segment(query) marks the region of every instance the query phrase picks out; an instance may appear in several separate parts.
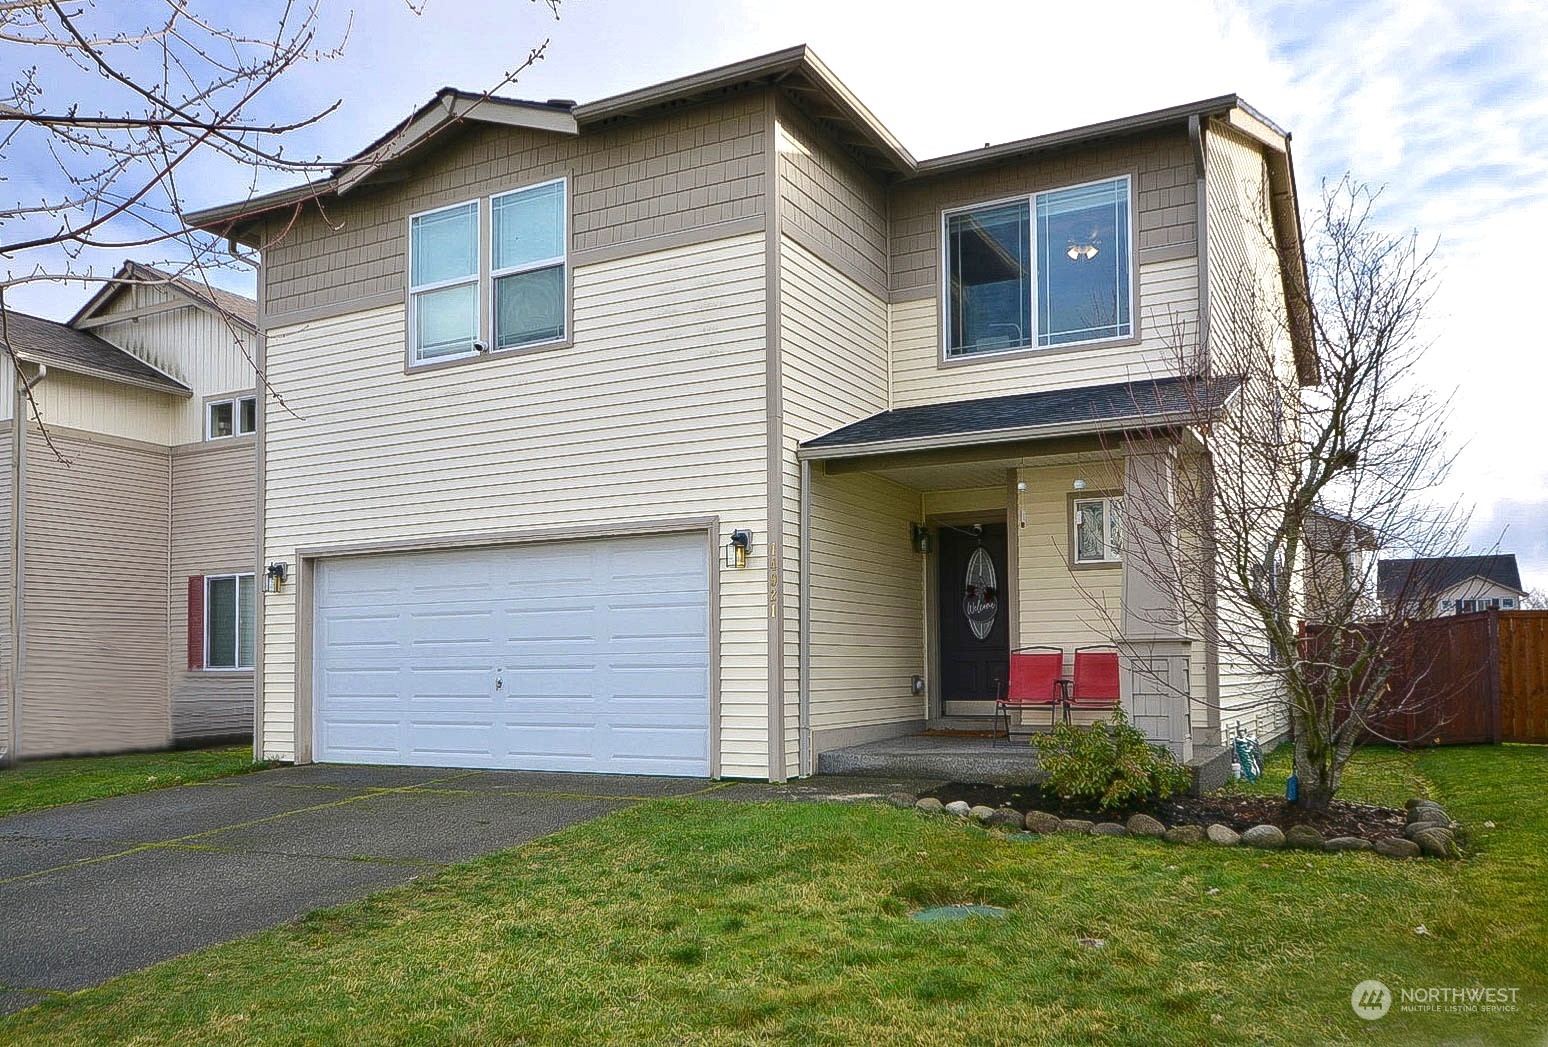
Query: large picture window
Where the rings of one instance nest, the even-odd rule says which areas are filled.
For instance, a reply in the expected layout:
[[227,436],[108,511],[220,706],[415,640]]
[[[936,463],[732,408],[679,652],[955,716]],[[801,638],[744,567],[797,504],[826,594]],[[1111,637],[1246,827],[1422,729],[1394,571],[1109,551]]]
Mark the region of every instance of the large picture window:
[[255,591],[253,573],[205,577],[205,633],[204,637],[205,667],[213,669],[249,669],[254,667],[255,641]]
[[948,212],[944,217],[946,356],[955,357],[1032,347],[1051,347],[1132,337],[1133,281],[1130,228],[1130,178],[1122,177],[1101,182],[1040,193],[1025,198]]

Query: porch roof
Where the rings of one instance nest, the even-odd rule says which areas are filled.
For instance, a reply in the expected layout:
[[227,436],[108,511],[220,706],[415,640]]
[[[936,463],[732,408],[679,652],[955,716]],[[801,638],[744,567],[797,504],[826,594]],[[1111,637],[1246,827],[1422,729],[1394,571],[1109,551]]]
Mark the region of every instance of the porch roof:
[[999,443],[1058,436],[1092,435],[1127,430],[1163,428],[1203,421],[1218,414],[1241,386],[1241,377],[1204,378],[1187,376],[1052,390],[893,409],[853,423],[801,444],[798,453],[801,458],[818,460],[910,450]]

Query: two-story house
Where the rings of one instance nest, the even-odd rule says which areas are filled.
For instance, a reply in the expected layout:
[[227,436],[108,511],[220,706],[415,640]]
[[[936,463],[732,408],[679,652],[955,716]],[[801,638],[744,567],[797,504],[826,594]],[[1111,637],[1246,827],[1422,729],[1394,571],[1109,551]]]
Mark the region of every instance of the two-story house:
[[66,323],[7,311],[0,327],[0,581],[0,759],[141,749],[251,734],[253,719],[256,389],[254,301],[130,261]]
[[[1237,381],[1209,369],[1209,326],[1229,324],[1241,281],[1271,289],[1282,312],[1300,244],[1287,136],[1233,95],[933,160],[918,161],[808,49],[801,47],[586,104],[513,101],[446,90],[323,182],[191,215],[192,223],[260,250],[260,354],[274,391],[259,412],[262,562],[287,581],[260,599],[258,752],[280,759],[783,778],[812,772],[818,752],[940,725],[987,724],[1012,648],[1119,644],[1126,706],[1152,737],[1185,755],[1231,725],[1233,708],[1261,710],[1266,685],[1189,627],[1182,603],[1123,549],[1172,537],[1125,533],[1125,499],[1166,497],[1173,471],[1187,467],[1198,409],[1227,410]],[[1294,323],[1286,353],[1307,374],[1311,343]]]

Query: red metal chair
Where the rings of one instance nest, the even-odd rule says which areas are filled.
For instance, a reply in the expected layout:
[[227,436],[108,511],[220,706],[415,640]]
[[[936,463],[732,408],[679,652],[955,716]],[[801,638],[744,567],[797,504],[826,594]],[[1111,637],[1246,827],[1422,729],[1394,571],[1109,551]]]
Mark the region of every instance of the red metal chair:
[[1074,656],[1073,691],[1065,703],[1066,719],[1070,709],[1114,709],[1120,704],[1120,672],[1119,655],[1116,649],[1108,645],[1095,645],[1076,649]]
[[1052,725],[1055,711],[1066,698],[1062,682],[1064,652],[1061,648],[1048,646],[1035,646],[1015,650],[1010,655],[1009,682],[997,697],[992,732],[997,738],[1000,716],[1004,717],[1006,738],[1010,736],[1010,710],[1046,706],[1051,710],[1050,721]]

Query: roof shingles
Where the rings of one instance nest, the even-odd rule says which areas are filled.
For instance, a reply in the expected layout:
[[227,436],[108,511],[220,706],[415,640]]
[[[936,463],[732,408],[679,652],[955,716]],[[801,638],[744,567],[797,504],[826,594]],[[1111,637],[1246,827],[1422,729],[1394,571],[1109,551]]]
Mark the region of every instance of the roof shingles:
[[187,386],[94,334],[53,321],[7,310],[0,328],[0,346],[9,350],[19,360],[157,389],[180,395],[192,395]]

